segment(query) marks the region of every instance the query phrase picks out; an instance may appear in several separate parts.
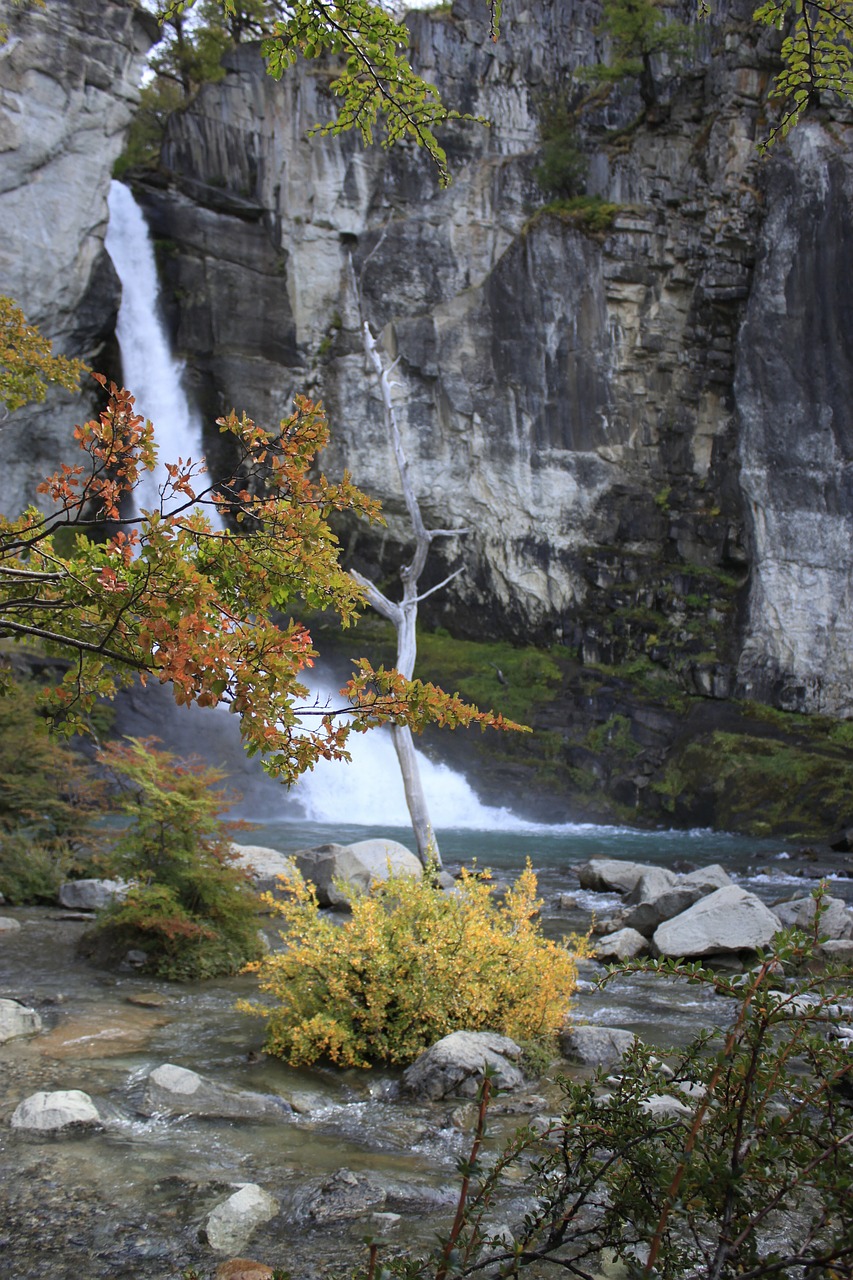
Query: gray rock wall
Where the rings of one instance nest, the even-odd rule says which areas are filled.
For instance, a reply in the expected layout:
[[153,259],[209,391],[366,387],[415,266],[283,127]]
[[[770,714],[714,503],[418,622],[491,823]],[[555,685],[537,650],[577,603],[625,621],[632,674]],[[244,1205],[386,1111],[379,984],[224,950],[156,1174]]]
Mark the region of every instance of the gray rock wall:
[[[131,0],[48,0],[43,8],[3,8],[10,38],[0,49],[0,292],[12,297],[60,352],[95,360],[113,331],[119,295],[112,267],[102,248],[107,216],[107,193],[113,164],[123,149],[126,131],[136,103],[144,57],[157,29]],[[0,510],[11,514],[34,497],[36,483],[66,455],[71,427],[91,412],[92,398],[87,389],[84,397],[52,396],[42,408],[25,410],[11,416],[0,428]]]

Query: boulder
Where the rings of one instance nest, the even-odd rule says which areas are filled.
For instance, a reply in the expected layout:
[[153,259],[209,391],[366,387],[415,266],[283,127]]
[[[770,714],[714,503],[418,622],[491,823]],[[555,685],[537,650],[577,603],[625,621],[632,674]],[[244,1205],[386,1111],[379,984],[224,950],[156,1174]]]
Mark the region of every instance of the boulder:
[[153,1070],[147,1078],[142,1099],[136,1108],[142,1115],[192,1115],[207,1118],[220,1118],[251,1121],[282,1121],[292,1114],[291,1106],[281,1097],[236,1089],[206,1080],[194,1071],[168,1063]]
[[220,1253],[233,1253],[243,1248],[255,1229],[275,1216],[279,1208],[278,1201],[256,1184],[248,1183],[240,1186],[239,1190],[215,1207],[208,1217],[203,1230],[210,1247]]
[[[644,871],[640,878],[626,895],[626,904],[631,905],[651,901],[674,887],[680,879],[677,874],[665,868],[657,867],[650,867]],[[696,896],[699,896],[698,890]]]
[[39,1014],[34,1010],[17,1001],[10,999],[0,999],[0,1044],[15,1038],[33,1035],[41,1030],[42,1024]]
[[23,1005],[17,1000],[0,1000],[0,1044],[4,1044],[9,1039],[16,1039],[20,1036],[33,1036],[41,1030],[41,1019],[35,1009],[28,1009],[27,1005]]
[[318,1224],[326,1224],[358,1218],[372,1211],[381,1211],[387,1203],[387,1191],[380,1178],[370,1173],[357,1173],[345,1168],[339,1168],[320,1185],[306,1189],[305,1210],[312,1221]]
[[59,887],[58,896],[60,904],[65,908],[75,910],[97,911],[126,896],[129,886],[127,882],[116,879],[100,879],[91,878],[65,882]]
[[478,1091],[487,1065],[494,1072],[496,1085],[504,1092],[523,1087],[524,1077],[517,1064],[523,1051],[512,1039],[497,1033],[458,1031],[445,1036],[420,1055],[405,1071],[401,1080],[401,1088],[405,1092],[423,1099],[438,1100],[451,1095],[474,1097]]
[[818,945],[816,953],[819,958],[832,963],[853,963],[853,939],[830,939]]
[[713,892],[676,917],[660,925],[653,935],[653,949],[661,956],[698,957],[727,952],[751,951],[769,944],[781,927],[779,919],[754,895],[734,885],[729,885]]
[[276,892],[280,887],[279,877],[293,873],[295,863],[289,856],[269,847],[254,845],[243,845],[232,843],[231,850],[235,855],[235,864],[248,872],[256,888],[261,892]]
[[22,928],[20,922],[10,917],[4,917],[0,916],[0,934],[6,933],[10,934],[18,931]]
[[700,889],[703,895],[733,883],[729,874],[720,864],[712,864],[707,867],[697,869],[689,873],[683,873],[678,876],[678,884],[694,886]]
[[10,1124],[13,1129],[40,1134],[56,1134],[76,1130],[91,1130],[102,1127],[101,1118],[90,1096],[77,1089],[51,1092],[40,1091],[30,1096],[20,1103],[11,1116]]
[[420,878],[424,872],[420,860],[399,842],[377,839],[357,842],[346,846],[332,844],[300,851],[293,855],[293,861],[305,879],[314,884],[319,904],[345,910],[349,908],[351,895],[347,893],[346,886],[351,886],[356,890],[367,891],[373,881],[387,879],[390,873]]
[[598,892],[611,891],[627,893],[633,889],[643,875],[657,869],[648,865],[614,859],[594,858],[580,865],[575,868],[582,888]]
[[[819,927],[819,937],[832,940],[847,940],[853,937],[853,916],[842,899],[828,896],[823,898],[823,907]],[[814,898],[810,896],[774,904],[773,909],[785,928],[795,927],[809,931],[813,928],[817,904]]]
[[590,1025],[571,1026],[562,1032],[560,1039],[561,1051],[568,1060],[587,1066],[607,1066],[620,1061],[630,1049],[637,1038],[634,1033],[624,1029]]
[[602,938],[595,945],[595,957],[601,961],[621,961],[634,958],[647,952],[649,946],[647,938],[640,932],[633,928],[627,927],[621,929]]

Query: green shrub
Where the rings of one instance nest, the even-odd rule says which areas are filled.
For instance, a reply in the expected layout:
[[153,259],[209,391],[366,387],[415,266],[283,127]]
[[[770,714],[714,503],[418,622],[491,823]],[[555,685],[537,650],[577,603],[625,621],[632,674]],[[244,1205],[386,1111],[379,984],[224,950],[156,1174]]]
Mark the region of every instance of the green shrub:
[[54,901],[59,884],[81,869],[79,863],[84,847],[93,843],[91,819],[102,808],[102,791],[93,772],[79,752],[51,734],[47,719],[39,712],[39,687],[28,680],[10,684],[8,693],[0,697],[0,891],[11,905]]
[[560,95],[555,93],[544,100],[540,107],[541,162],[534,171],[536,181],[543,193],[553,198],[566,199],[580,196],[584,191],[589,162],[581,147],[577,126],[577,114]]
[[[831,1035],[841,1016],[837,998],[849,990],[853,969],[848,965],[823,978],[803,975],[802,965],[813,953],[814,940],[793,932],[780,936],[749,973],[730,978],[685,962],[633,964],[614,974],[655,971],[712,989],[733,1001],[728,1026],[703,1033],[663,1069],[660,1057],[638,1042],[615,1073],[612,1067],[591,1080],[563,1081],[563,1113],[548,1126],[521,1130],[498,1157],[479,1162],[492,1081],[485,1080],[470,1160],[460,1162],[461,1186],[454,1224],[430,1254],[380,1258],[373,1244],[365,1274],[415,1280],[447,1280],[451,1277],[516,1277],[529,1267],[533,1276],[613,1277],[622,1280],[849,1280],[853,1255],[853,1133],[850,1108],[853,1079],[849,1042]],[[491,1226],[495,1221],[512,1223],[512,1241]],[[512,1212],[523,1195],[526,1215],[513,1223]],[[672,1101],[661,1109],[662,1094]]]
[[530,1041],[550,1037],[562,1026],[576,982],[576,965],[568,947],[542,938],[537,921],[536,879],[529,865],[499,904],[488,879],[464,875],[450,896],[432,884],[428,876],[420,880],[394,875],[353,900],[352,913],[341,926],[318,913],[315,891],[296,874],[284,881],[287,899],[269,902],[285,918],[284,949],[249,966],[258,976],[261,991],[274,996],[274,1007],[243,1006],[267,1019],[266,1051],[297,1066],[324,1057],[339,1065],[365,1067],[376,1062],[407,1064],[434,1041],[455,1030],[492,1030]]
[[223,773],[196,760],[180,760],[170,753],[153,749],[153,740],[129,740],[125,743],[111,743],[98,757],[116,782],[115,808],[129,817],[129,822],[104,864],[110,873],[135,883],[125,899],[101,912],[95,929],[84,937],[83,952],[105,960],[119,959],[131,948],[147,953],[146,969],[168,979],[185,980],[235,972],[262,952],[257,916],[259,901],[244,872],[235,866],[228,841],[229,828],[219,815],[231,802],[219,786]]

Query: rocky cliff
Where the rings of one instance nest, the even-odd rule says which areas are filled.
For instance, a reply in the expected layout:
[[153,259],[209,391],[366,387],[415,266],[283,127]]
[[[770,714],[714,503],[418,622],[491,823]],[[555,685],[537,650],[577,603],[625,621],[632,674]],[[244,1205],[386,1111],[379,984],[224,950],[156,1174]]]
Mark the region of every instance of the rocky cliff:
[[[364,150],[356,140],[308,138],[310,126],[329,117],[328,69],[314,62],[273,83],[252,46],[230,55],[226,75],[170,120],[160,168],[132,177],[156,240],[169,319],[191,388],[208,422],[234,405],[267,422],[284,416],[297,389],[324,397],[334,431],[327,471],[349,470],[386,507],[388,531],[341,530],[351,562],[382,580],[398,565],[407,534],[377,393],[364,365],[351,272],[355,272],[368,316],[397,363],[398,403],[413,475],[429,521],[469,531],[436,552],[425,588],[462,562],[466,572],[424,604],[425,621],[461,636],[552,645],[552,658],[512,667],[538,727],[533,768],[555,816],[634,817],[780,829],[786,820],[754,812],[795,781],[808,799],[785,829],[812,831],[846,819],[845,737],[829,740],[829,722],[755,719],[732,699],[753,699],[787,711],[853,715],[853,493],[852,249],[847,235],[853,189],[853,126],[839,112],[812,114],[767,161],[758,158],[775,55],[772,34],[759,39],[742,0],[719,6],[679,75],[659,64],[660,100],[650,119],[629,84],[582,115],[582,144],[589,161],[588,191],[608,207],[548,205],[536,182],[540,120],[574,68],[596,60],[598,6],[589,0],[519,0],[494,46],[478,3],[457,0],[452,9],[410,15],[414,56],[454,107],[491,118],[493,126],[455,125],[444,137],[455,180],[442,192],[426,158],[412,149]],[[151,35],[131,3],[48,0],[48,11],[15,17],[16,40],[0,53],[0,102],[19,131],[0,158],[3,282],[64,349],[93,356],[108,341],[116,287],[101,250],[107,178],[132,106],[140,55]],[[56,454],[55,415],[36,415],[0,433],[4,504],[12,507]],[[490,763],[493,796],[531,776],[524,741]],[[473,666],[459,687],[493,701]],[[437,645],[434,672],[447,677]]]
[[[104,347],[112,338],[119,298],[117,282],[103,245],[107,216],[107,192],[113,164],[121,152],[136,103],[144,57],[158,33],[155,23],[130,0],[48,0],[44,7],[2,7],[10,37],[0,48],[0,292],[13,298],[60,352],[82,357],[103,367]],[[76,402],[66,395],[50,397],[44,406],[15,414],[0,427],[0,511],[15,512],[34,496],[35,486],[67,450],[71,426],[92,411],[92,398],[87,392]]]
[[772,57],[738,9],[719,10],[688,73],[669,79],[653,123],[637,121],[639,101],[624,92],[584,118],[591,191],[618,206],[606,230],[568,212],[548,210],[534,180],[540,114],[573,67],[595,60],[595,5],[559,0],[512,10],[499,45],[488,41],[480,8],[461,0],[450,11],[411,16],[412,42],[421,66],[455,107],[492,118],[491,129],[460,125],[447,135],[455,183],[441,192],[424,156],[363,150],[355,140],[307,139],[308,127],[329,115],[325,71],[312,64],[277,84],[266,77],[253,47],[231,56],[226,77],[171,120],[159,174],[140,190],[161,251],[177,342],[208,416],[237,404],[261,419],[279,418],[299,387],[323,394],[335,433],[329,469],[346,464],[391,514],[385,543],[352,534],[349,552],[362,567],[384,575],[404,534],[390,449],[361,351],[347,260],[351,254],[368,315],[398,361],[399,405],[415,481],[431,521],[472,530],[443,549],[432,578],[463,560],[467,571],[431,606],[430,619],[468,633],[563,641],[589,662],[665,664],[691,693],[762,698],[788,708],[848,716],[853,710],[850,469],[853,446],[849,320],[853,259],[842,235],[853,179],[849,124],[825,118],[807,121],[769,161],[758,159]]

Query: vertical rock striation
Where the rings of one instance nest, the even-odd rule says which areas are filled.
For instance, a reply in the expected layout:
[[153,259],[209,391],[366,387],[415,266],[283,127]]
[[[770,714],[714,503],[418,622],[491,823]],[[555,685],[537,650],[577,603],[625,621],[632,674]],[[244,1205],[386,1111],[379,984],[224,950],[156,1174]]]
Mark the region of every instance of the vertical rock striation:
[[[13,298],[60,352],[94,359],[113,332],[118,301],[117,283],[102,245],[107,216],[106,198],[113,164],[123,149],[125,134],[136,103],[144,56],[156,36],[156,24],[130,0],[47,0],[44,7],[8,10],[9,39],[0,49],[0,290]],[[0,431],[0,465],[3,471],[0,509],[11,513],[33,498],[36,484],[65,451],[73,423],[92,409],[88,393],[76,402],[67,396],[51,397],[44,406],[13,414]]]

